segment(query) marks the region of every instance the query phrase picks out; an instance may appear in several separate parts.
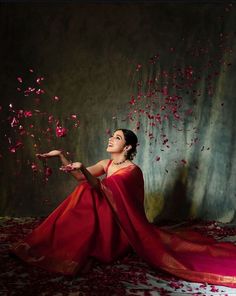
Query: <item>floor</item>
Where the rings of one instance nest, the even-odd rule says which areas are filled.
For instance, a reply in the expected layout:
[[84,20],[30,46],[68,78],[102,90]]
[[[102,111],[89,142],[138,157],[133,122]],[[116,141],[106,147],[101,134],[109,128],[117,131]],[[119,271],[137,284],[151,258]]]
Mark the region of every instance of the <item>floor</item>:
[[[199,283],[192,283],[178,279],[163,272],[151,269],[148,265],[135,255],[134,253],[111,265],[96,265],[91,272],[82,277],[68,277],[51,274],[45,271],[25,264],[16,258],[12,257],[8,251],[10,244],[20,239],[30,232],[32,228],[39,224],[42,219],[38,218],[20,218],[2,217],[0,220],[0,296],[14,295],[18,296],[22,295],[59,296],[82,296],[89,295],[114,296],[118,295],[122,296],[126,295],[179,296],[191,295],[195,296],[199,295],[236,296],[236,289]],[[198,231],[212,235],[221,241],[233,241],[236,245],[236,226],[228,224],[223,224],[212,221],[194,223],[188,222],[192,228],[198,229]]]

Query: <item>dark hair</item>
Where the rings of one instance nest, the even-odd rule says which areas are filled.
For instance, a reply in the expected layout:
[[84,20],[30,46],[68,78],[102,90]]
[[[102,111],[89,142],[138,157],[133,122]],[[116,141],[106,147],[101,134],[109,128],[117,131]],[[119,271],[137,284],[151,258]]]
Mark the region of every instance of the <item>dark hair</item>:
[[127,153],[127,159],[132,160],[135,156],[137,152],[136,147],[137,147],[138,139],[136,135],[133,131],[126,129],[116,129],[117,132],[119,130],[123,132],[126,145],[131,145],[132,147]]

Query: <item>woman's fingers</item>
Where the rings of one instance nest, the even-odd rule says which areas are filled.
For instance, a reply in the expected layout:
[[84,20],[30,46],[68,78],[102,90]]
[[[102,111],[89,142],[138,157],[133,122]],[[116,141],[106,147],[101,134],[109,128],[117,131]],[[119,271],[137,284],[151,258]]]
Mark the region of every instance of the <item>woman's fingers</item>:
[[61,166],[60,169],[61,170],[67,172],[69,172],[75,170],[75,169],[72,164],[69,164],[65,166]]
[[36,154],[36,158],[37,157],[40,159],[49,157],[47,155],[47,153],[43,153],[45,154]]
[[59,150],[53,150],[47,153],[40,153],[35,155],[39,158],[47,158],[51,157],[60,156],[58,155],[62,152]]

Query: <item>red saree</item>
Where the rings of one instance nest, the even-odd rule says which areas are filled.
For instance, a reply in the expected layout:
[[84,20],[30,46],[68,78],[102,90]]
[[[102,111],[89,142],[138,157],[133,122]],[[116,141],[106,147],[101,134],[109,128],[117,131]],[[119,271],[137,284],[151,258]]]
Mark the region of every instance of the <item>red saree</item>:
[[16,244],[11,248],[15,254],[27,262],[54,272],[72,275],[87,269],[94,258],[106,264],[124,255],[132,248],[141,257],[153,267],[162,269],[174,275],[187,280],[236,287],[236,246],[230,243],[220,243],[191,231],[167,231],[150,224],[146,218],[143,206],[144,190],[143,177],[140,168],[134,164],[119,170],[110,176],[103,179],[99,190],[94,190],[86,181],[81,184],[53,211],[51,215],[22,242]]

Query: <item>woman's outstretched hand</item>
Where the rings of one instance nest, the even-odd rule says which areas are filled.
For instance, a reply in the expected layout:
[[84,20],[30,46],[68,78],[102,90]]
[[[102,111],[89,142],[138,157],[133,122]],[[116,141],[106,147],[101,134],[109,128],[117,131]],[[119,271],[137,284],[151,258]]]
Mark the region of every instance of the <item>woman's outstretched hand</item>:
[[71,163],[67,165],[65,165],[61,167],[60,166],[60,170],[67,172],[78,170],[82,168],[83,166],[83,164],[79,162],[73,162],[75,163]]
[[62,153],[62,151],[60,150],[53,150],[47,153],[37,154],[36,155],[39,159],[43,159],[48,158],[60,156]]

